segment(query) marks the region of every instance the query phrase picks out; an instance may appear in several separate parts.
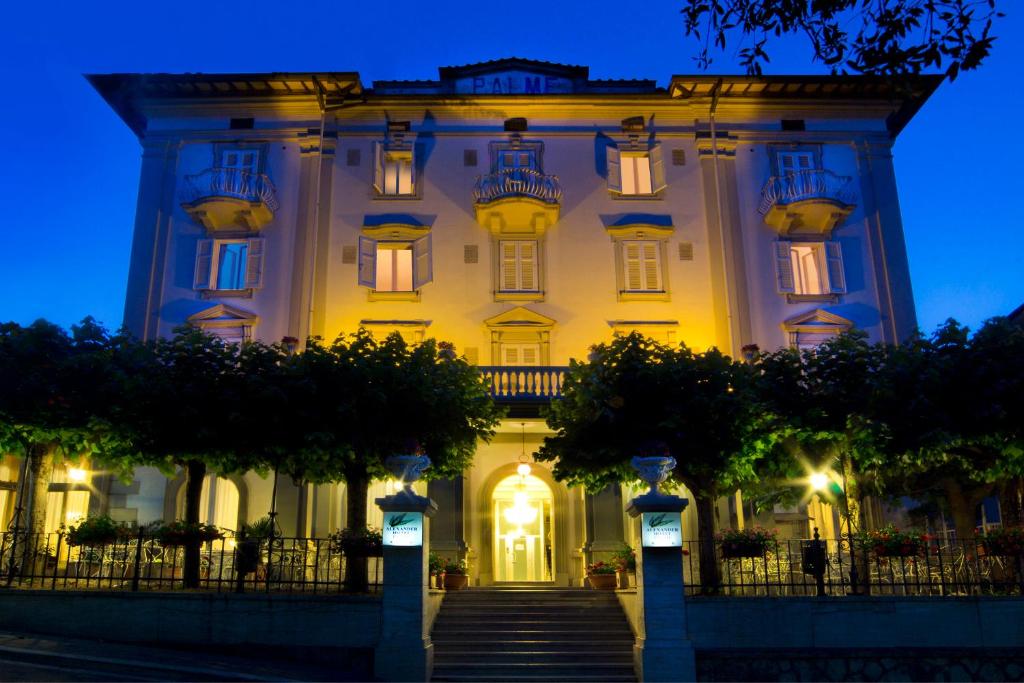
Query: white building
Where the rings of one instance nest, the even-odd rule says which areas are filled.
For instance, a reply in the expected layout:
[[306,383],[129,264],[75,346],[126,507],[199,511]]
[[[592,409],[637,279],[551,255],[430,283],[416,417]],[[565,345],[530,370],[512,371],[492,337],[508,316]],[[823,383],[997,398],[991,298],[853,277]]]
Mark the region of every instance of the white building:
[[[613,334],[633,330],[700,349],[714,345],[740,356],[745,346],[811,345],[854,325],[876,340],[899,341],[916,327],[891,151],[896,137],[941,79],[922,77],[913,93],[898,92],[883,81],[861,77],[752,77],[673,76],[665,88],[649,80],[590,80],[587,67],[511,59],[440,69],[439,80],[362,83],[356,73],[94,75],[88,79],[138,136],[144,151],[124,324],[144,339],[166,334],[189,321],[233,340],[332,337],[364,327],[380,335],[397,330],[409,339],[444,338],[494,377],[496,396],[512,408],[494,443],[480,446],[474,465],[459,480],[432,482],[428,490],[441,507],[432,529],[432,547],[443,556],[468,550],[473,576],[480,581],[543,580],[578,583],[590,554],[615,550],[626,535],[619,489],[592,496],[558,483],[536,462],[524,483],[515,473],[518,461],[536,451],[547,430],[536,409],[556,393],[562,366]],[[139,522],[179,516],[182,479],[168,481],[154,471],[140,471],[132,487],[96,476],[93,507]],[[284,533],[322,535],[344,524],[344,487],[282,484],[278,501]],[[252,473],[210,481],[203,506],[210,521],[231,529],[268,511],[271,484]],[[513,531],[505,511],[523,490],[532,511]],[[793,535],[806,535],[808,512],[779,511]],[[723,525],[743,523],[736,499],[722,500]]]

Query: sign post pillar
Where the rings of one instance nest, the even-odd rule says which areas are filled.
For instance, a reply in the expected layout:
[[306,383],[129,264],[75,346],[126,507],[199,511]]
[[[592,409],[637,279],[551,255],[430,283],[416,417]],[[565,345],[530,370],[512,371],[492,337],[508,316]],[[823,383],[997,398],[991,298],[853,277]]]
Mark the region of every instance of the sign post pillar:
[[[401,460],[405,466],[402,489],[394,495],[376,499],[376,503],[383,511],[383,576],[380,638],[375,650],[374,665],[375,678],[388,681],[428,681],[431,677],[433,661],[433,647],[426,629],[429,572],[428,563],[429,547],[428,520],[438,509],[431,499],[414,493],[410,485],[430,463],[426,456],[397,456],[388,462]],[[410,466],[407,460],[413,458],[418,459]]]
[[635,497],[626,510],[640,526],[641,547],[637,557],[637,589],[638,631],[634,648],[634,663],[638,679],[642,681],[683,681],[696,679],[695,652],[688,636],[682,565],[681,513],[689,503],[686,499],[657,492],[657,484],[664,480],[675,466],[675,459],[668,457],[633,458],[633,465],[652,488],[648,493]]

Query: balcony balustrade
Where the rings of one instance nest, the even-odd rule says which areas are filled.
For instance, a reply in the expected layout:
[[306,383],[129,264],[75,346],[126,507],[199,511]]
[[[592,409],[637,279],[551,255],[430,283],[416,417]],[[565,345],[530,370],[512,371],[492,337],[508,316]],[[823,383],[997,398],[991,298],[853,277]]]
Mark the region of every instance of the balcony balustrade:
[[562,387],[568,366],[480,366],[479,370],[494,399],[499,402],[548,402],[562,397]]
[[562,192],[557,176],[543,174],[535,170],[523,168],[504,170],[477,177],[473,192],[477,221],[483,226],[497,233],[512,232],[542,234],[546,228],[558,221]]
[[776,229],[782,236],[793,234],[812,234],[827,235],[849,215],[855,207],[855,196],[852,189],[852,177],[838,175],[829,170],[815,169],[795,172],[782,176],[772,176],[762,189],[762,198],[759,210],[767,224]]
[[271,221],[278,208],[276,189],[267,175],[231,168],[209,168],[197,174],[185,176],[180,198],[182,206],[191,217],[211,232],[236,229],[259,230]]

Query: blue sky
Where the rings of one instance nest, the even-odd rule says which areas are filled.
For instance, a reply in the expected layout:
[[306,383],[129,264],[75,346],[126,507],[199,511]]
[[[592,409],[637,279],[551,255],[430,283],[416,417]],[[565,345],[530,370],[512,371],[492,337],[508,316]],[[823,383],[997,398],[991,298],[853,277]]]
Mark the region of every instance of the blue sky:
[[[511,11],[505,3],[455,2],[321,3],[178,1],[173,3],[22,3],[7,7],[0,33],[0,130],[4,131],[5,162],[0,167],[0,319],[26,323],[42,316],[66,326],[91,313],[112,328],[121,322],[141,151],[133,135],[80,76],[89,72],[357,70],[366,84],[375,79],[436,78],[436,68],[513,55],[590,66],[593,78],[653,77],[663,86],[672,73],[694,73],[695,44],[684,38],[677,2],[634,3],[624,15],[619,1],[545,3],[543,12]],[[999,24],[993,58],[980,70],[943,85],[903,133],[895,148],[897,174],[920,325],[929,331],[949,316],[975,327],[987,317],[1004,314],[1024,302],[1024,203],[1021,186],[1024,139],[1015,132],[1024,100],[1024,88],[1016,81],[1024,64],[1024,20],[1016,5],[1000,0],[1013,13]],[[777,48],[766,73],[821,73],[803,45]],[[712,72],[738,73],[729,53],[713,64]]]

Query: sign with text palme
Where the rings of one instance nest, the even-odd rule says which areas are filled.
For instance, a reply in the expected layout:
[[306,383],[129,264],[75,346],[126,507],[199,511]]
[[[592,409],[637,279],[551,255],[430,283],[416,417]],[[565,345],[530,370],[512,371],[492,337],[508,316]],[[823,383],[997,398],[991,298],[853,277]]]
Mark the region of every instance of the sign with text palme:
[[419,512],[386,512],[384,516],[382,536],[383,546],[414,547],[423,546],[423,514]]
[[681,518],[681,512],[644,512],[642,516],[642,527],[641,542],[643,547],[682,547]]

